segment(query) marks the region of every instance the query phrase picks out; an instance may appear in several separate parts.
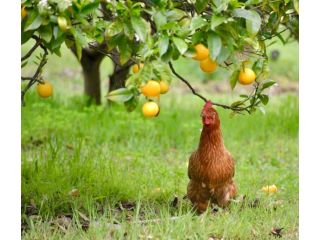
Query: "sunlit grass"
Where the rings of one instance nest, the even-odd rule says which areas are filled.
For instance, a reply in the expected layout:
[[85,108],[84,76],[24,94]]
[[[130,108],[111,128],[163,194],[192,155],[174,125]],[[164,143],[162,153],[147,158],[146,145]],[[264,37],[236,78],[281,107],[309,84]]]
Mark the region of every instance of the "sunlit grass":
[[[136,111],[128,114],[122,106],[114,106],[111,110],[105,106],[86,106],[85,100],[80,97],[67,98],[58,93],[51,99],[41,100],[33,91],[27,95],[27,106],[22,109],[22,205],[23,220],[28,226],[27,232],[23,235],[25,239],[102,239],[111,238],[146,239],[151,236],[156,239],[207,239],[210,235],[226,239],[273,239],[269,234],[272,227],[284,227],[283,233],[286,239],[297,239],[298,223],[298,100],[296,96],[280,96],[272,98],[265,115],[259,112],[251,116],[243,116],[229,117],[229,112],[219,109],[225,143],[237,162],[235,178],[239,189],[239,195],[246,195],[247,203],[232,203],[230,210],[220,210],[214,214],[208,212],[200,218],[192,214],[189,202],[182,199],[186,192],[187,178],[187,161],[191,152],[196,149],[199,139],[201,124],[199,114],[203,103],[192,95],[164,96],[161,101],[161,113],[158,118],[148,119],[142,117],[139,106]],[[72,225],[65,232],[53,223],[62,214],[72,214]],[[134,211],[118,211],[117,204],[121,201],[128,201],[136,204]],[[278,193],[269,196],[261,191],[262,186],[276,184],[279,189]],[[85,214],[91,221],[87,232],[82,230],[79,212]],[[35,205],[37,218],[25,214],[29,205]],[[260,198],[260,205],[253,208],[247,205],[256,199]],[[79,197],[73,197],[68,193],[73,189],[79,189]],[[177,207],[172,207],[171,203],[176,195],[179,199]],[[216,96],[219,101],[228,102],[228,98]],[[140,222],[156,218],[157,222]]]

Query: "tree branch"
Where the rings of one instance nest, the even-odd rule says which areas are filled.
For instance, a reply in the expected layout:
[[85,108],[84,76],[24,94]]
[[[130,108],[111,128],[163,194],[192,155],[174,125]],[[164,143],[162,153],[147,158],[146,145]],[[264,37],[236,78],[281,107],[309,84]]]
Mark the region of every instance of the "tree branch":
[[37,41],[36,42],[34,46],[30,49],[26,55],[21,58],[21,62],[25,60],[31,56],[32,54],[38,47],[41,43],[41,41],[39,38],[35,40]]
[[[240,113],[243,111],[245,111],[249,113],[250,115],[250,108],[257,106],[260,102],[258,101],[257,103],[256,99],[257,91],[260,83],[256,82],[255,88],[252,94],[246,99],[239,104],[241,104],[245,103],[247,101],[252,97],[255,99],[251,104],[245,107],[235,106],[231,106],[219,103],[213,102],[212,103],[213,105],[234,111],[235,112]],[[195,90],[188,81],[176,72],[171,62],[169,60],[169,66],[173,74],[187,85],[194,95],[198,96],[200,98],[204,101],[207,102],[208,100],[203,96],[195,91]]]
[[47,58],[48,52],[45,46],[40,42],[39,46],[43,49],[44,53],[35,73],[33,76],[34,77],[21,77],[22,80],[29,80],[28,84],[27,85],[21,92],[21,99],[23,107],[25,105],[24,98],[24,97],[26,93],[30,88],[33,85],[37,82],[41,82],[40,81],[39,77],[43,68],[47,62]]
[[195,90],[188,81],[178,74],[173,67],[172,63],[169,60],[169,66],[173,74],[186,84],[192,92],[193,94],[201,98],[203,101],[207,102],[208,100],[200,94],[195,91]]

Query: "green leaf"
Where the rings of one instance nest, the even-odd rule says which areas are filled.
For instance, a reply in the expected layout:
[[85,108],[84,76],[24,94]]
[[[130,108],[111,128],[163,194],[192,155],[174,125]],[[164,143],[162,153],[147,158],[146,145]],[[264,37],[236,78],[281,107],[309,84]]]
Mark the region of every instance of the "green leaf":
[[49,23],[49,25],[47,25],[43,27],[42,26],[39,30],[39,33],[42,39],[46,41],[48,44],[51,40],[53,35],[52,27]]
[[188,48],[188,46],[185,42],[185,41],[179,38],[175,37],[173,37],[173,41],[175,45],[182,56],[187,50]]
[[243,101],[239,100],[241,101],[236,101],[231,104],[231,107],[237,107],[243,105]]
[[161,56],[161,60],[165,62],[167,62],[171,60],[173,53],[173,47],[169,45],[167,52]]
[[26,31],[28,32],[22,31],[21,34],[21,45],[27,42],[33,35],[34,31]]
[[159,52],[160,56],[164,55],[167,52],[169,44],[169,39],[167,35],[162,35],[161,37],[160,35],[159,42]]
[[124,26],[124,33],[129,39],[133,40],[134,38],[135,32],[130,21],[129,20],[125,22],[123,28]]
[[299,0],[293,0],[294,7],[297,13],[299,14]]
[[210,56],[212,60],[215,60],[219,54],[221,50],[222,44],[220,36],[215,33],[212,32],[208,34],[208,40],[207,40]]
[[38,15],[38,13],[34,11],[30,17],[27,21],[25,25],[25,31],[34,30],[40,27],[42,22],[42,19],[40,15]]
[[201,16],[197,16],[193,18],[192,17],[190,28],[191,26],[191,30],[196,30],[206,25],[207,23]]
[[173,9],[167,12],[166,11],[166,16],[169,22],[172,21],[177,21],[181,19],[185,16],[186,16],[186,13],[183,11],[179,9],[175,8],[173,8]]
[[167,23],[167,19],[163,12],[159,11],[158,11],[153,15],[153,19],[156,25],[157,29],[161,29],[162,26]]
[[283,45],[287,44],[286,43],[286,41],[281,34],[277,33],[276,32],[276,36],[279,38]]
[[195,1],[195,8],[197,13],[201,13],[207,6],[209,1],[207,0],[199,0]]
[[157,78],[165,81],[170,83],[172,79],[172,76],[170,68],[169,69],[168,64],[164,63],[161,61],[157,62],[154,62],[154,70],[153,68],[154,73],[157,77]]
[[252,67],[252,70],[256,73],[258,73],[262,71],[263,65],[264,60],[262,59],[257,59],[259,60],[255,61]]
[[81,31],[76,28],[71,27],[70,31],[73,35],[75,40],[76,52],[79,61],[80,61],[82,56],[82,48],[85,47],[86,47],[87,43],[85,36]]
[[77,57],[79,61],[81,60],[82,56],[82,47],[80,41],[76,40],[75,39],[76,53]]
[[128,38],[126,38],[123,34],[122,36],[119,40],[117,46],[118,44],[118,47],[120,55],[120,64],[122,65],[126,63],[131,57],[132,55],[132,48],[131,43]]
[[146,64],[141,70],[140,72],[139,70],[139,73],[141,77],[141,84],[144,84],[151,79],[152,79],[153,69],[153,68],[152,64]]
[[[50,50],[59,49],[64,41],[65,41],[65,35],[61,35],[61,36],[54,40],[52,39],[49,46],[48,46]],[[83,46],[86,44],[81,45]]]
[[231,76],[230,78],[230,82],[229,80],[231,88],[234,89],[238,80],[240,70],[239,72],[239,70],[235,70]]
[[220,64],[224,62],[226,60],[227,60],[231,53],[231,51],[228,47],[224,46],[222,46],[220,53],[217,58],[217,62]]
[[250,34],[250,35],[254,36],[259,32],[261,24],[261,18],[259,14],[256,11],[252,10],[248,10],[251,12],[255,19],[254,20],[250,20],[246,19],[246,26],[247,30]]
[[169,22],[167,23],[163,25],[162,24],[161,30],[167,30],[175,28],[177,25],[178,27],[178,23],[176,22]]
[[128,112],[133,112],[131,111],[135,110],[138,105],[139,101],[138,97],[133,97],[131,98],[127,101],[124,102],[124,104]]
[[97,9],[100,3],[100,1],[98,0],[94,0],[96,1],[90,2],[84,6],[82,7],[81,12],[83,14],[88,14],[94,10]]
[[270,87],[274,85],[275,83],[276,85],[276,82],[272,80],[269,81],[264,83],[263,84],[261,88],[261,92],[265,89]]
[[215,3],[216,9],[214,9],[218,12],[224,11],[227,10],[229,2],[231,1],[229,0],[213,0],[214,5]]
[[267,104],[269,100],[269,96],[265,94],[261,94],[260,96],[259,94],[259,98],[264,105],[266,105]]
[[247,30],[251,35],[255,35],[259,30],[261,25],[261,18],[259,14],[256,11],[252,10],[248,10],[240,8],[233,10],[232,15],[235,17],[240,17],[246,19],[246,24]]
[[123,29],[123,23],[119,21],[114,21],[116,22],[111,23],[107,29],[106,34],[107,36],[111,37],[116,35],[120,33]]
[[192,36],[192,44],[193,46],[201,42],[202,42],[202,41],[204,37],[204,33],[201,31],[197,31],[199,32],[195,32]]
[[211,19],[211,24],[210,26],[211,30],[216,30],[214,29],[225,21],[225,18],[220,16],[213,15]]
[[111,101],[118,102],[125,102],[129,100],[133,97],[133,94],[129,89],[125,88],[119,88],[119,89],[109,92],[107,96],[107,99]]
[[146,25],[144,21],[141,17],[133,16],[131,19],[131,21],[133,28],[137,34],[139,38],[140,41],[145,42],[148,34]]

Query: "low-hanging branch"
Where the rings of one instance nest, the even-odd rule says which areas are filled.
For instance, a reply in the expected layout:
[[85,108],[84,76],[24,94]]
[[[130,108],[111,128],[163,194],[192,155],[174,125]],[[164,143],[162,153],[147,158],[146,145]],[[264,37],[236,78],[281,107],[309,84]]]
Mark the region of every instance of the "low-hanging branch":
[[[231,110],[235,112],[240,113],[243,111],[245,111],[249,113],[250,115],[250,109],[256,106],[260,103],[260,101],[256,101],[256,96],[259,85],[259,84],[260,83],[256,82],[255,88],[252,94],[247,98],[240,103],[242,104],[249,100],[251,96],[253,99],[254,97],[254,101],[252,101],[250,105],[244,107],[238,106],[227,105],[219,103],[213,102],[212,100],[212,104],[216,106]],[[169,60],[169,66],[173,74],[188,86],[192,93],[200,98],[205,102],[209,101],[203,96],[197,92],[196,91],[187,80],[177,73],[173,66],[173,65]]]
[[26,55],[21,58],[21,62],[22,62],[30,57],[34,51],[38,48],[41,43],[41,39],[35,36],[32,37],[36,40],[34,41],[36,41],[34,46],[30,49]]
[[21,91],[21,99],[23,107],[24,105],[24,98],[25,94],[31,86],[33,86],[36,82],[40,82],[40,78],[43,67],[46,65],[47,61],[47,59],[48,51],[44,45],[40,42],[39,45],[41,47],[44,52],[42,56],[41,60],[36,70],[36,71],[32,77],[22,77],[21,75],[21,79],[27,81],[25,80],[29,81],[25,88]]

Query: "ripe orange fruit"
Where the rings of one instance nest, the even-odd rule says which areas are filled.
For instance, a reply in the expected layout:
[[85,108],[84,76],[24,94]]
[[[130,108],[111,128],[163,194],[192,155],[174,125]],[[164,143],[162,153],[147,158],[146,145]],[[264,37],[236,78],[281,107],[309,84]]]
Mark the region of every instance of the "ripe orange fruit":
[[216,70],[217,66],[217,62],[216,61],[212,61],[210,57],[209,57],[204,60],[200,62],[200,68],[201,68],[203,72],[210,73]]
[[197,44],[194,48],[196,52],[193,58],[194,59],[200,61],[205,59],[209,57],[209,52],[208,48],[207,48],[202,44]]
[[46,81],[42,84],[43,83],[39,83],[37,86],[37,91],[39,95],[40,96],[44,98],[50,97],[51,96],[53,92],[53,88],[52,84]]
[[139,70],[143,68],[144,64],[142,63],[141,62],[138,66],[138,64],[134,64],[132,68],[133,72],[135,73],[139,72]]
[[160,83],[160,93],[163,94],[164,94],[169,91],[169,84],[165,81],[160,81],[159,85]]
[[157,113],[158,115],[160,108],[159,110],[159,105],[158,107],[157,103],[153,102],[147,102],[143,105],[142,109],[142,113],[143,111],[144,116],[148,117],[152,117],[157,116]]
[[274,193],[278,191],[277,187],[275,185],[267,186],[269,185],[265,186],[262,188],[262,192],[263,191],[267,193]]
[[274,193],[278,191],[277,187],[275,185],[271,185],[270,187],[269,185],[269,192]]
[[65,17],[61,16],[60,15],[57,19],[58,25],[60,29],[64,32],[66,32],[68,27],[67,19]]
[[21,16],[23,20],[26,16],[27,14],[26,8],[25,10],[25,6],[24,5],[21,9]]
[[241,69],[240,71],[238,80],[240,84],[246,85],[250,84],[255,81],[256,77],[256,76],[255,72],[252,69],[248,68],[243,69],[245,70]]
[[159,96],[161,91],[160,84],[158,82],[153,80],[149,80],[146,85],[145,85],[141,87],[141,91],[144,96],[151,97]]

